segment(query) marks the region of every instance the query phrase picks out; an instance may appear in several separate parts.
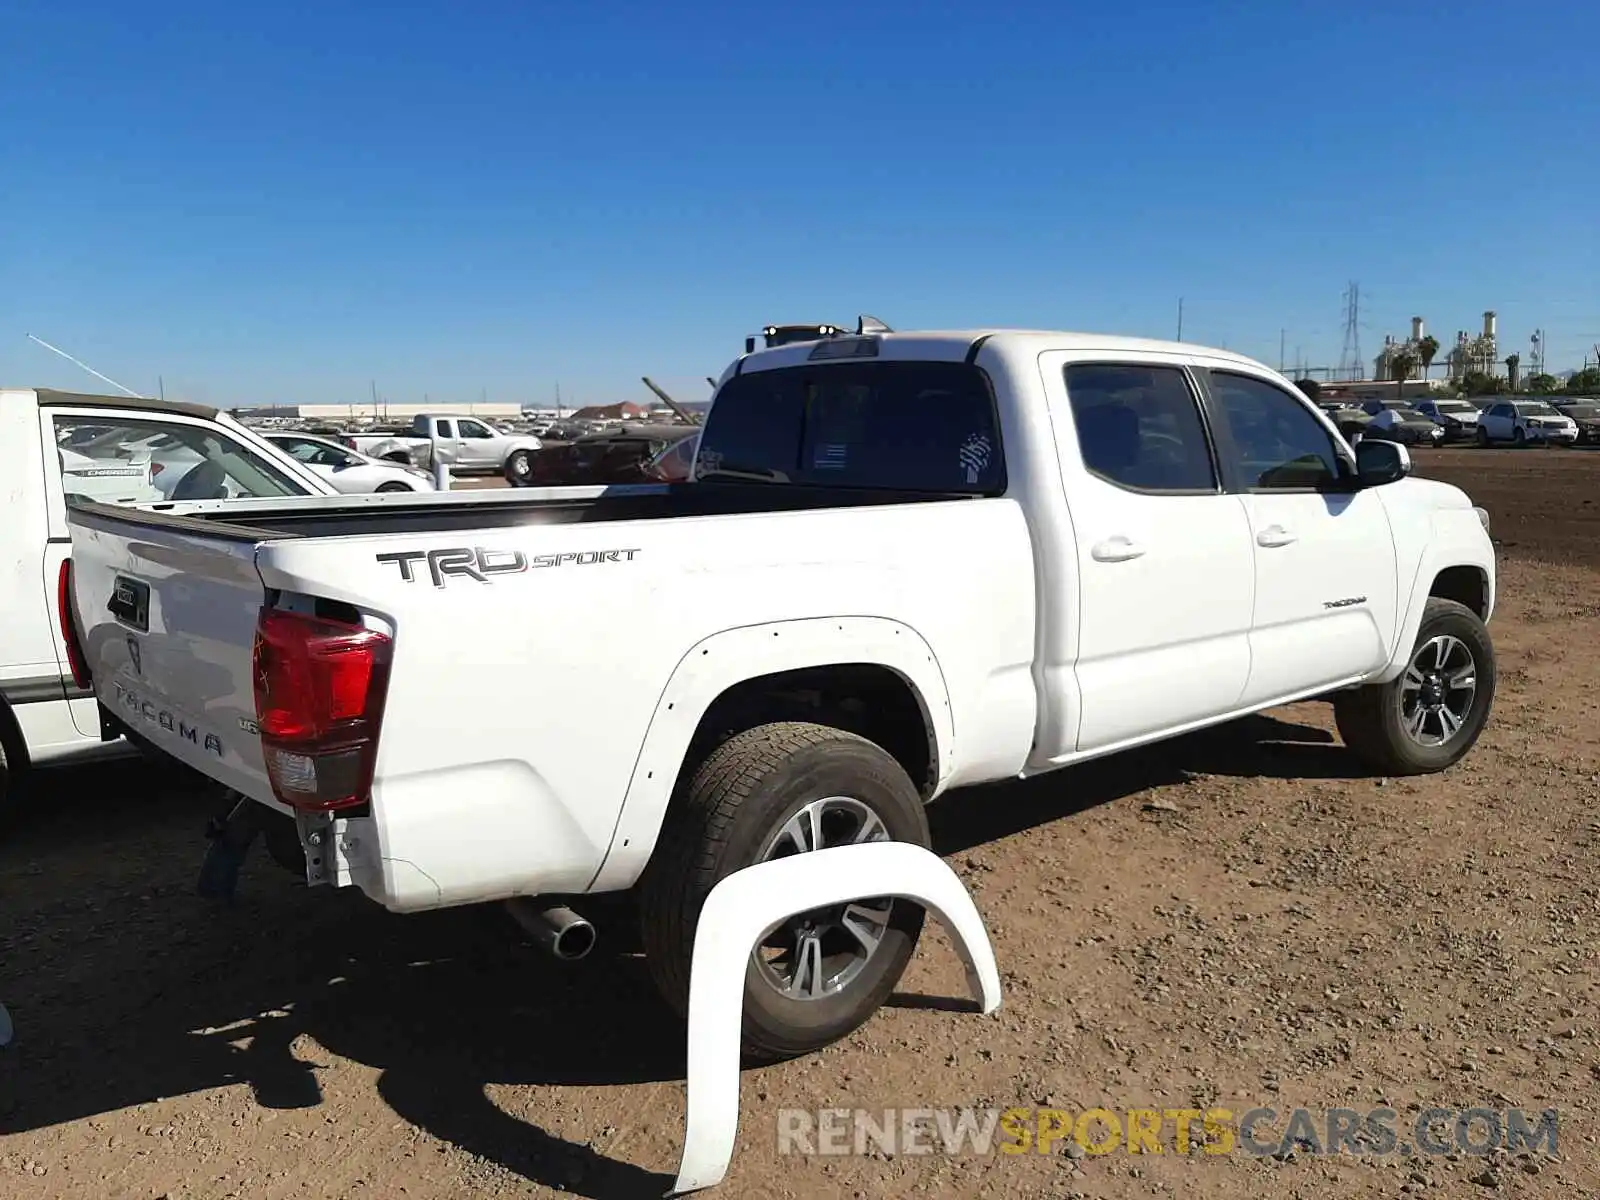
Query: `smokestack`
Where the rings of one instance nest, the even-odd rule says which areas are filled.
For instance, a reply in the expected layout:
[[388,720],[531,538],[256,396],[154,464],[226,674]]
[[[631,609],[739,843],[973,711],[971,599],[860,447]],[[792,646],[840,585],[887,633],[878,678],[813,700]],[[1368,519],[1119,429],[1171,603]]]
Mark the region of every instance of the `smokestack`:
[[1412,319],[1412,340],[1420,342],[1425,335],[1425,329],[1424,318],[1415,315]]
[[1494,338],[1496,335],[1496,328],[1497,314],[1491,310],[1483,313],[1483,336],[1486,338]]

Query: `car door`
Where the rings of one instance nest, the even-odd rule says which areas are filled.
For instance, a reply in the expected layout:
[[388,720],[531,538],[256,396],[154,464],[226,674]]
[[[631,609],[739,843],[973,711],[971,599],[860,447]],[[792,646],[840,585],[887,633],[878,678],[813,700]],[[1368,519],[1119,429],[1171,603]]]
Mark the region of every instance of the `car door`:
[[1236,706],[1248,678],[1253,564],[1249,533],[1240,499],[1222,490],[1198,391],[1188,369],[1175,358],[1140,361],[1137,356],[1090,361],[1064,352],[1041,356],[1074,541],[1078,634],[1073,670],[1081,707],[1073,750],[1089,753],[1225,715]]
[[477,469],[498,467],[497,440],[493,432],[481,423],[470,419],[458,419],[457,424],[461,449],[459,462],[462,467]]
[[1499,402],[1490,406],[1479,419],[1491,440],[1509,440],[1513,437],[1514,411],[1511,405],[1505,402]]
[[[312,489],[216,424],[172,414],[61,406],[40,409],[40,435],[46,451],[45,488],[49,538],[43,569],[47,591],[53,598],[61,565],[71,552],[65,497],[69,493],[104,502],[146,502],[173,495],[180,499],[201,499],[225,496],[278,497],[309,494]],[[73,694],[70,708],[74,726],[86,737],[98,737],[100,730],[98,703],[92,694]],[[119,481],[130,464],[142,466],[143,476],[129,478],[129,490],[120,497],[106,490],[106,481]],[[50,619],[60,661],[66,663],[65,645],[56,604],[50,604]],[[163,463],[179,477],[159,490],[150,481],[149,471]],[[169,452],[164,460],[152,461],[148,446],[169,440],[178,453]],[[50,446],[74,453],[73,470],[63,470],[64,454],[49,454]]]
[[1241,496],[1248,519],[1255,568],[1249,680],[1243,703],[1257,706],[1343,684],[1374,671],[1388,661],[1397,618],[1398,586],[1394,544],[1386,509],[1376,491],[1349,489],[1355,466],[1342,443],[1297,395],[1264,376],[1241,369],[1212,367],[1203,375],[1217,419],[1219,451],[1225,482]]
[[432,452],[438,455],[442,461],[452,467],[465,466],[461,458],[464,451],[457,429],[457,423],[452,419],[440,419],[433,420]]

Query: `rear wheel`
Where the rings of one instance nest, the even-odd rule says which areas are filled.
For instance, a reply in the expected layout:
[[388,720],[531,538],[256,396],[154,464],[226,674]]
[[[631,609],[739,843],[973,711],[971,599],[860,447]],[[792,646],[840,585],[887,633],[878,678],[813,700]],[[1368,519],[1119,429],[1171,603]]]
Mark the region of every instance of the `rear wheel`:
[[[832,727],[786,721],[760,726],[729,739],[699,766],[653,857],[641,888],[643,941],[651,972],[664,998],[680,1015],[686,1014],[694,937],[706,896],[721,878],[755,863],[843,844],[887,840],[931,844],[922,798],[899,763],[874,742]],[[881,896],[796,915],[782,924],[750,955],[743,1000],[743,1045],[747,1057],[764,1061],[793,1057],[830,1045],[863,1024],[887,1000],[914,951],[925,917],[920,905]]]
[[1464,756],[1476,742],[1489,716],[1497,680],[1495,657],[1488,631],[1476,613],[1457,602],[1432,597],[1427,603],[1410,660],[1404,673],[1393,681],[1341,693],[1335,698],[1335,714],[1339,731],[1347,746],[1373,769],[1389,775],[1425,774],[1444,770]]
[[14,791],[15,782],[3,739],[0,736],[0,824],[5,821],[9,814],[9,803]]

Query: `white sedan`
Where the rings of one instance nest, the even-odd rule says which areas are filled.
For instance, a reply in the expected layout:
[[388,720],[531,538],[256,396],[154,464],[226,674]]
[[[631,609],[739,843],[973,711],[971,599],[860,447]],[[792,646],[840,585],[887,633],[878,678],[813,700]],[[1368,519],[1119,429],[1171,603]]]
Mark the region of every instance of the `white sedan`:
[[374,458],[320,437],[293,432],[265,434],[267,440],[324,478],[341,493],[362,493],[436,490],[431,477],[420,469],[392,461]]

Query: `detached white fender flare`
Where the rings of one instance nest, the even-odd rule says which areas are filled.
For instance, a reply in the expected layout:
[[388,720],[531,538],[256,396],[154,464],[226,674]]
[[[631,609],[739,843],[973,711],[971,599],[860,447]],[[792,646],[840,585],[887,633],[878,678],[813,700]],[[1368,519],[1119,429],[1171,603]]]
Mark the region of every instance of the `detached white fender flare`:
[[1474,512],[1452,513],[1434,515],[1431,536],[1428,540],[1411,579],[1401,578],[1401,601],[1396,641],[1392,646],[1389,664],[1370,682],[1387,683],[1403,674],[1410,659],[1434,582],[1443,571],[1453,568],[1475,569],[1483,583],[1486,621],[1492,616],[1495,603],[1496,575],[1493,549]]
[[940,782],[950,773],[954,760],[954,725],[945,678],[933,651],[923,637],[906,624],[879,617],[838,616],[761,624],[727,630],[701,640],[683,655],[660,696],[638,756],[606,858],[587,890],[594,892],[625,890],[637,881],[654,850],[677,778],[696,729],[713,702],[731,687],[759,677],[806,668],[866,663],[889,668],[906,680],[919,701],[933,734],[932,760]]

